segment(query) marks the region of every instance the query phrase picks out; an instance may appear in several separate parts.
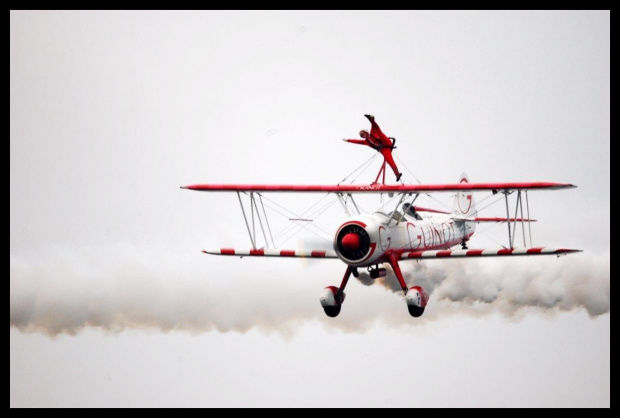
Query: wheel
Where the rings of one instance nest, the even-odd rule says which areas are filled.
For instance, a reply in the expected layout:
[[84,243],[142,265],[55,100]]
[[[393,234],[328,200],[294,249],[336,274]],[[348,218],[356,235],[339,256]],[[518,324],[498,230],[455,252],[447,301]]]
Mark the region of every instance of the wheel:
[[424,312],[425,308],[421,308],[417,306],[413,305],[408,305],[408,309],[411,316],[416,318],[422,316],[422,315]]
[[323,307],[326,315],[333,318],[338,316],[341,310],[341,305],[337,305],[339,306],[325,306]]
[[345,297],[345,293],[341,291],[338,287],[333,286],[329,286],[324,289],[320,297],[320,303],[324,310],[326,315],[330,317],[337,317],[341,310],[341,306],[343,302]]

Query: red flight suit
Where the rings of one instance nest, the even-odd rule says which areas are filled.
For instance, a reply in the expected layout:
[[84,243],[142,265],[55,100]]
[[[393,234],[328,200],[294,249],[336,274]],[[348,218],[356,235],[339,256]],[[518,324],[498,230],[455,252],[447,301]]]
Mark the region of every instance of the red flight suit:
[[398,181],[401,175],[392,156],[393,143],[391,139],[384,134],[374,119],[374,116],[369,115],[365,115],[371,123],[371,130],[364,140],[352,139],[346,139],[347,142],[369,146],[382,154],[385,160],[391,167]]

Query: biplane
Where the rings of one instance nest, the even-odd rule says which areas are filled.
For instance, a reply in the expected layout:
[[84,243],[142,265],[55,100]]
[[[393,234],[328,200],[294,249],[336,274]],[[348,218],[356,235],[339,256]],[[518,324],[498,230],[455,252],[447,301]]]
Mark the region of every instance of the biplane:
[[[340,259],[346,266],[340,286],[327,286],[320,295],[320,303],[328,317],[338,317],[345,298],[345,289],[351,275],[358,278],[360,269],[366,268],[371,279],[387,276],[386,264],[390,266],[405,296],[406,305],[411,316],[420,317],[428,304],[429,294],[420,286],[407,287],[400,266],[402,261],[454,258],[533,256],[544,255],[562,255],[582,251],[566,248],[532,247],[531,236],[528,193],[532,190],[555,190],[575,188],[572,184],[545,182],[513,182],[471,183],[465,173],[461,175],[457,183],[441,184],[385,184],[385,162],[384,160],[375,181],[366,184],[304,185],[269,184],[197,184],[180,187],[184,189],[206,192],[225,192],[237,194],[250,239],[252,248],[218,248],[203,250],[205,254],[246,257],[298,257],[318,259]],[[342,204],[347,216],[333,235],[333,250],[303,250],[271,248],[266,235],[271,234],[262,196],[272,193],[334,194]],[[497,248],[469,249],[468,244],[479,223],[507,223],[508,245]],[[506,217],[479,217],[474,198],[474,192],[504,195],[506,210]],[[356,195],[387,194],[397,202],[391,210],[363,214],[355,200]],[[451,210],[440,210],[414,205],[419,196],[437,193],[454,193]],[[522,229],[523,247],[516,247],[515,238],[518,228]],[[265,246],[258,246],[257,227],[263,234]],[[508,197],[513,194],[517,197],[512,215]],[[249,200],[250,210],[244,207],[242,196]],[[529,236],[530,246],[527,245],[526,225],[530,232]],[[303,222],[305,219],[289,219],[295,222]]]

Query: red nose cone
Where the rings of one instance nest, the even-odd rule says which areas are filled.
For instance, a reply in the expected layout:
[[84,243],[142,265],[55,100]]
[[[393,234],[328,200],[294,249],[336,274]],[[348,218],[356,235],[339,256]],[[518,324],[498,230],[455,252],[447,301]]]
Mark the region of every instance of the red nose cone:
[[359,249],[360,247],[360,238],[358,234],[354,233],[348,233],[342,237],[341,243],[344,249],[348,250],[349,251],[354,251]]

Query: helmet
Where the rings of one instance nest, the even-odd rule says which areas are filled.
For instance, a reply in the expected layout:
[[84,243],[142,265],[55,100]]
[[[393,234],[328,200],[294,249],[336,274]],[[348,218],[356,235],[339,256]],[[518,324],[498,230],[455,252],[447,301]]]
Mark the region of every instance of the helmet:
[[369,135],[369,132],[366,130],[364,129],[359,132],[360,137],[365,138]]

